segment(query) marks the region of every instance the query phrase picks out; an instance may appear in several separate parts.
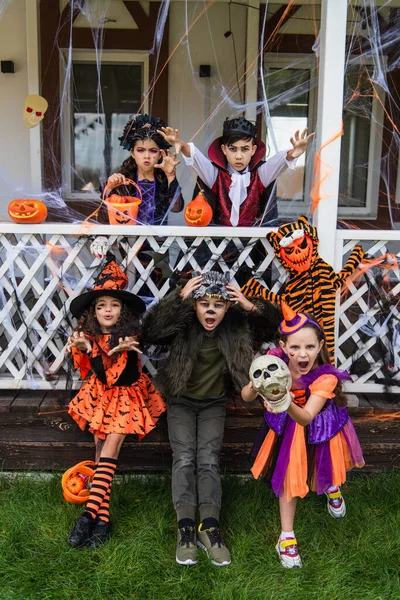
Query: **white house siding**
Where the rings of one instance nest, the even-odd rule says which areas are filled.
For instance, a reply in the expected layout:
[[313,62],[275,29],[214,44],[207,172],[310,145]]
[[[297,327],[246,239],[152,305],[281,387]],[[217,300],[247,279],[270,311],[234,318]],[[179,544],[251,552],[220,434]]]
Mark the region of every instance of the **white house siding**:
[[0,219],[5,220],[7,213],[7,206],[10,199],[16,197],[16,189],[20,197],[27,190],[31,190],[30,133],[23,123],[22,116],[25,98],[28,93],[28,81],[25,0],[12,0],[3,13],[0,22],[0,54],[1,60],[13,60],[16,73],[10,74],[0,73],[0,188]]
[[[180,135],[185,141],[190,140],[197,131],[202,128],[192,141],[204,152],[213,139],[221,134],[223,121],[226,117],[237,113],[237,109],[224,100],[224,87],[231,101],[239,104],[239,97],[236,84],[236,69],[233,50],[233,37],[235,43],[238,68],[238,78],[244,95],[243,77],[245,60],[247,7],[231,5],[231,28],[229,24],[229,8],[227,3],[214,3],[199,19],[189,32],[172,57],[169,64],[169,92],[168,105],[169,125],[179,129]],[[185,3],[188,9],[188,23],[189,27],[204,7],[203,3],[172,2],[170,8],[169,48],[171,54],[187,29],[185,18]],[[195,180],[193,174],[181,164],[178,168],[178,177],[183,189],[186,201],[190,200]],[[211,65],[211,75],[209,79],[199,77],[199,65]],[[169,222],[179,223],[183,219],[181,215],[171,215]],[[234,35],[227,38],[223,34],[231,29]],[[203,127],[204,123],[213,112],[212,119]]]

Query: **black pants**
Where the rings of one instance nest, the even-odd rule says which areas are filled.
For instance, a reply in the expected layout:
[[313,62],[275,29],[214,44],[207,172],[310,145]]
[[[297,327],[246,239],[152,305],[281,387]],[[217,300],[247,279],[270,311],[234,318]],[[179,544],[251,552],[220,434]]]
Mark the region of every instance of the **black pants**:
[[172,477],[172,497],[178,520],[186,517],[195,519],[196,509],[198,506],[201,522],[207,517],[219,518],[221,503],[221,482],[219,462],[219,456],[223,441],[226,412],[226,399],[193,400],[182,396],[177,403],[169,405],[167,411],[169,438],[173,454]]

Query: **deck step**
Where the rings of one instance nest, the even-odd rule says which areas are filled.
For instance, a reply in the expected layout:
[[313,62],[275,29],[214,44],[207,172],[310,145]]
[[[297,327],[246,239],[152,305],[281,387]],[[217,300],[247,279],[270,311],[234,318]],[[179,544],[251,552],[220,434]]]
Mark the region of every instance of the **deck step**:
[[[0,463],[3,470],[63,470],[82,460],[92,459],[94,455],[93,437],[87,432],[81,432],[67,413],[66,405],[70,397],[70,392],[8,391],[0,392]],[[364,451],[367,471],[381,471],[400,466],[400,409],[398,397],[387,399],[357,395],[357,402],[353,397],[349,410]],[[263,409],[256,403],[249,405],[238,400],[234,405],[228,407],[222,458],[222,468],[230,471],[249,472],[249,453],[263,419]],[[137,442],[135,436],[127,436],[122,449],[119,461],[119,469],[128,472],[162,471],[170,468],[171,453],[168,441],[166,419],[164,414],[156,428],[141,442]]]

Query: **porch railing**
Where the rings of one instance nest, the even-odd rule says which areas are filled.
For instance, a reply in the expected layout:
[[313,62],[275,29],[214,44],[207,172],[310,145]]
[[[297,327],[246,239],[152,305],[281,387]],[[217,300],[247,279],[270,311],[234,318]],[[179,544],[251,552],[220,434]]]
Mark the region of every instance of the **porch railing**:
[[[208,269],[217,264],[221,270],[232,272],[236,285],[242,285],[254,270],[275,293],[281,289],[288,275],[276,258],[265,236],[268,229],[246,228],[209,228],[129,226],[115,226],[101,225],[85,228],[81,225],[49,224],[26,226],[3,223],[0,227],[0,389],[62,389],[66,386],[67,370],[65,356],[66,339],[71,330],[68,309],[71,299],[91,285],[101,266],[101,260],[90,254],[90,246],[96,236],[105,236],[112,252],[126,267],[130,282],[128,289],[144,298],[149,305],[166,294],[170,287],[169,277],[173,270],[183,271]],[[393,368],[388,372],[386,368],[390,350],[399,346],[397,323],[400,315],[396,300],[400,290],[400,272],[394,268],[385,274],[376,266],[358,281],[350,283],[348,295],[338,296],[336,316],[337,327],[336,346],[338,367],[355,370],[347,389],[356,392],[378,392],[384,389],[384,382],[400,387],[399,357],[394,356]],[[356,243],[360,242],[371,256],[378,256],[390,251],[400,257],[400,233],[391,231],[373,231],[339,230],[336,235],[336,251],[335,270],[339,270]],[[147,367],[154,372],[152,360],[147,358]]]

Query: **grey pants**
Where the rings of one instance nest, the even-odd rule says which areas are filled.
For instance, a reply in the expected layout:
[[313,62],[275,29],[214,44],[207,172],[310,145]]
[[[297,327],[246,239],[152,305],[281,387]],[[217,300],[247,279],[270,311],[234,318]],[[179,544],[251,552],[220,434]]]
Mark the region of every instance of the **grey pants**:
[[172,475],[172,497],[178,520],[185,518],[195,519],[196,508],[199,507],[201,522],[207,517],[219,518],[221,503],[221,483],[219,463],[219,456],[223,441],[226,410],[226,399],[193,400],[182,396],[177,403],[169,405],[167,410],[169,439],[173,454]]

